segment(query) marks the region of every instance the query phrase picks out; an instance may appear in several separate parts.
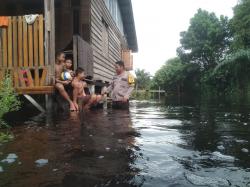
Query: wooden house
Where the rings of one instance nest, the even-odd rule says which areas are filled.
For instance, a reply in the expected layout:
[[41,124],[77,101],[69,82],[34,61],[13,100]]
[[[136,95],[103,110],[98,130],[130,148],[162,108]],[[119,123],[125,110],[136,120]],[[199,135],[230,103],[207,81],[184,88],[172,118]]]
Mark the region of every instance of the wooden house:
[[[95,80],[109,82],[114,74],[114,62],[118,60],[124,60],[128,70],[132,69],[133,63],[132,52],[138,52],[137,40],[132,7],[131,0],[7,0],[5,1],[1,0],[0,13],[0,81],[8,71],[13,78],[13,84],[17,92],[24,95],[41,94],[48,94],[53,93],[54,89],[55,71],[54,72],[55,54],[58,51],[65,51],[65,53],[73,58],[74,68],[80,66],[84,68],[89,76],[93,76]],[[1,20],[7,21],[7,23],[1,22]]]

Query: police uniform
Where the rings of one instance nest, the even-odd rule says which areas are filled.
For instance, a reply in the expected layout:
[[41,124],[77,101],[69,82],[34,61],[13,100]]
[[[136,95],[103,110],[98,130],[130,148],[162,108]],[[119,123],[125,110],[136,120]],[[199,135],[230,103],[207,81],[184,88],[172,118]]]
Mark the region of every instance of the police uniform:
[[125,71],[122,74],[114,76],[111,85],[107,88],[107,92],[111,92],[111,96],[112,102],[114,108],[128,108],[129,103],[128,102],[126,103],[122,102],[124,97],[125,97],[129,98],[134,88],[134,78],[129,72]]

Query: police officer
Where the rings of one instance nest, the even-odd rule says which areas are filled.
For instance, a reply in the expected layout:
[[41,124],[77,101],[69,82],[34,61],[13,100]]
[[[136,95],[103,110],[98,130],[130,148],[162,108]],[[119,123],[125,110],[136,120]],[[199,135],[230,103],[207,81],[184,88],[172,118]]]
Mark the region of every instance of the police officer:
[[115,68],[117,75],[113,77],[113,81],[112,82],[105,92],[108,93],[112,92],[111,93],[112,105],[113,108],[124,109],[125,109],[129,107],[129,99],[134,88],[134,78],[130,73],[125,70],[125,66],[123,61],[117,61],[115,64]]

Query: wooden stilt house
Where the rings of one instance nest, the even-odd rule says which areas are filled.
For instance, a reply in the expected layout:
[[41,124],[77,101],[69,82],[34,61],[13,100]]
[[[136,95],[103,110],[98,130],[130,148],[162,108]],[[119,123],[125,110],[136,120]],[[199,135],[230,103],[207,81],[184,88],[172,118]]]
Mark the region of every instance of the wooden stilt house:
[[[56,51],[64,51],[73,58],[74,68],[81,66],[86,70],[88,75],[93,76],[95,80],[109,82],[114,74],[114,62],[122,59],[124,60],[128,70],[132,69],[133,64],[131,52],[138,52],[137,41],[131,0],[13,0],[1,1],[0,12],[0,80],[2,80],[5,73],[9,73],[13,78],[13,84],[16,90],[20,94],[48,94],[53,93],[54,89],[55,71],[54,72],[55,54]],[[1,23],[1,19],[5,21]]]

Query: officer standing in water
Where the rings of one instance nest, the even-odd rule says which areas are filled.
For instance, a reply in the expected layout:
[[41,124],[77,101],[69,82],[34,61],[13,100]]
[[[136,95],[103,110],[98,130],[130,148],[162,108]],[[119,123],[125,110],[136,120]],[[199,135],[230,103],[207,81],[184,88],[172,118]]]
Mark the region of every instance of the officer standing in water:
[[128,109],[129,105],[129,99],[134,88],[134,78],[130,73],[125,70],[125,66],[123,61],[117,61],[115,64],[115,68],[117,75],[113,77],[113,80],[109,87],[104,91],[102,92],[106,93],[110,93],[111,91],[112,106],[113,108],[120,109]]

